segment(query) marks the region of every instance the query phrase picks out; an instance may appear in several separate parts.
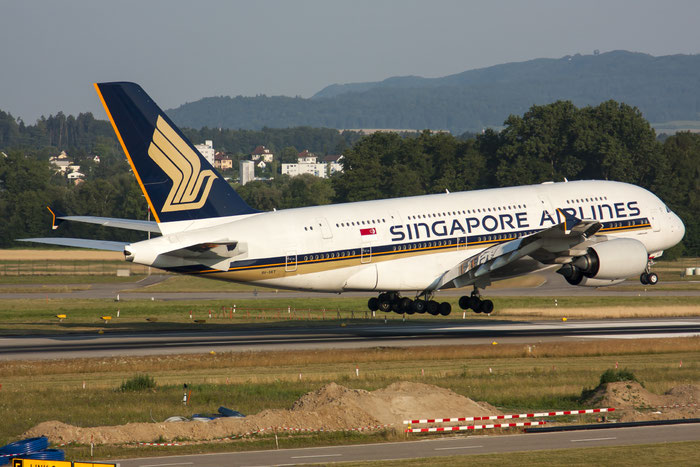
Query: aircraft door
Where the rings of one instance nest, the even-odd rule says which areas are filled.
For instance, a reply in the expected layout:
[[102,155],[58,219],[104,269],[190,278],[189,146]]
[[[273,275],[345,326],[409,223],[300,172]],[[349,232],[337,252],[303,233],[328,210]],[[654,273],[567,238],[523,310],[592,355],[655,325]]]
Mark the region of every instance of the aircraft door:
[[333,236],[330,226],[326,218],[318,217],[320,218],[316,218],[316,222],[321,231],[323,240],[324,239],[331,239]]
[[365,246],[361,247],[361,263],[367,263],[371,262],[372,252],[372,247],[370,246]]
[[297,256],[295,251],[292,251],[287,253],[285,259],[285,272],[292,272],[296,271],[297,267]]

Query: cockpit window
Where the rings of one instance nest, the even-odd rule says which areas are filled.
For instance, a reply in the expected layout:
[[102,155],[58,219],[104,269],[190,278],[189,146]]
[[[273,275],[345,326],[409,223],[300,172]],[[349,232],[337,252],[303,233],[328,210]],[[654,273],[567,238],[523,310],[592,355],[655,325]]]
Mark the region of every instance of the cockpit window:
[[667,213],[670,213],[671,211],[666,204],[665,206],[664,204],[664,207]]

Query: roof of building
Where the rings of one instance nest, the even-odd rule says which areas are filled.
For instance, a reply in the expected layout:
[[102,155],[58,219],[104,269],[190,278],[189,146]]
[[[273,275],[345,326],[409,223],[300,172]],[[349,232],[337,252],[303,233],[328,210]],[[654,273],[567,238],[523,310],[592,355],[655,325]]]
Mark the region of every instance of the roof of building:
[[334,162],[338,162],[344,156],[341,154],[337,155],[327,155],[321,160],[325,163]]
[[257,155],[270,154],[270,150],[265,147],[266,146],[260,145],[256,147],[251,154],[253,155]]

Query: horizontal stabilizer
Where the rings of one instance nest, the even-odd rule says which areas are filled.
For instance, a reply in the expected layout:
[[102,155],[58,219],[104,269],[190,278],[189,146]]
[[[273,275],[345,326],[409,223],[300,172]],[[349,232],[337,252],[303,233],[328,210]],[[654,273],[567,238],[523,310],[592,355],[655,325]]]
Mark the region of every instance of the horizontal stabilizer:
[[73,238],[28,238],[24,239],[17,239],[21,241],[39,243],[62,246],[71,247],[123,252],[127,242],[122,242],[98,240],[81,239]]
[[86,216],[60,216],[56,218],[62,221],[71,221],[85,223],[95,224],[107,227],[112,227],[130,230],[142,231],[156,233],[161,233],[158,223],[154,221],[127,219],[102,217]]

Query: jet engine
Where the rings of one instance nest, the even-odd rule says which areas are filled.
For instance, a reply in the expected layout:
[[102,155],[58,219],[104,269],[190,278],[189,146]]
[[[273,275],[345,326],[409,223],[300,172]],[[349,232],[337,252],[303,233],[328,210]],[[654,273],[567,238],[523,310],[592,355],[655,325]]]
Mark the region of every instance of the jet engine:
[[575,285],[593,287],[607,286],[616,284],[631,276],[639,275],[647,268],[648,254],[643,244],[635,239],[616,239],[596,244],[589,248],[585,255],[574,258],[572,262],[564,265],[557,272],[563,275],[570,284]]

